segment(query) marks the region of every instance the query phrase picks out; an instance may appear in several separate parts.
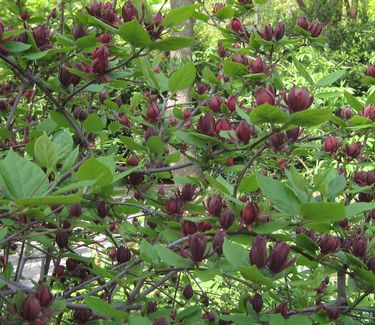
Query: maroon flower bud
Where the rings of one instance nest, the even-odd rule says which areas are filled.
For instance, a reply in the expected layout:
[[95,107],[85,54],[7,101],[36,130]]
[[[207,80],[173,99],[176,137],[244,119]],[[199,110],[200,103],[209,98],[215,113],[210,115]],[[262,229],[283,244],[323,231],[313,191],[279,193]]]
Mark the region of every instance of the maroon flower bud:
[[357,185],[362,186],[366,186],[367,184],[367,173],[362,171],[358,171],[354,176],[354,181]]
[[222,255],[223,251],[223,245],[225,236],[225,232],[223,229],[219,229],[216,233],[213,239],[213,248],[215,252],[219,255]]
[[318,22],[314,24],[310,24],[308,30],[313,38],[319,37],[322,31],[323,27],[323,23],[319,22]]
[[297,21],[297,25],[301,27],[303,29],[307,31],[309,27],[309,22],[306,17],[299,17]]
[[178,198],[171,198],[165,202],[165,211],[170,215],[180,215],[182,212],[182,201]]
[[39,302],[41,307],[49,307],[52,303],[54,299],[54,298],[47,285],[42,285],[40,286],[39,286],[36,292],[36,296]]
[[235,54],[232,56],[232,60],[233,62],[242,64],[246,66],[248,65],[248,60],[246,56],[239,54]]
[[179,197],[182,201],[189,202],[187,201],[192,201],[194,197],[196,186],[192,184],[184,184],[184,185],[181,190]]
[[205,235],[201,233],[195,233],[189,237],[189,244],[190,248],[191,260],[196,263],[200,263],[206,257],[205,254],[206,247],[207,243],[207,239]]
[[93,16],[94,16],[99,19],[100,19],[109,24],[114,24],[117,20],[118,22],[118,18],[113,8],[112,4],[108,2],[103,4],[103,3],[95,1],[88,7],[87,8],[88,13]]
[[254,132],[254,131],[250,125],[246,122],[242,120],[236,129],[236,134],[239,140],[246,144],[248,143],[250,139]]
[[325,140],[323,147],[323,150],[328,153],[335,154],[340,146],[341,145],[340,140],[340,139],[330,136],[328,136]]
[[4,25],[2,21],[0,19],[0,41],[3,37],[4,33]]
[[223,206],[223,204],[222,199],[220,195],[216,195],[209,197],[206,202],[206,209],[209,214],[213,216],[220,216],[221,210]]
[[208,106],[212,111],[217,113],[220,112],[220,107],[223,102],[223,99],[221,97],[217,96],[212,96],[208,103]]
[[375,275],[375,256],[373,256],[368,260],[367,265],[367,266]]
[[74,313],[73,314],[74,320],[75,320],[81,323],[85,324],[90,320],[92,313],[90,309],[75,309]]
[[213,137],[216,136],[215,125],[215,120],[213,116],[208,114],[207,115],[201,116],[198,122],[197,129],[198,132],[204,134],[208,135]]
[[229,167],[234,165],[234,158],[232,157],[228,157],[226,162],[226,166],[228,166]]
[[196,85],[196,89],[198,94],[201,95],[206,93],[208,89],[208,87],[205,83],[201,82],[198,82]]
[[266,239],[264,236],[263,236],[257,235],[252,244],[249,254],[250,261],[252,265],[255,265],[260,269],[265,267],[267,263]]
[[[365,75],[375,78],[375,65],[370,65],[366,68]],[[1,40],[1,36],[0,38]]]
[[102,34],[97,37],[97,40],[102,43],[105,44],[109,44],[112,40],[113,38],[111,34],[107,33],[106,34]]
[[105,201],[103,200],[99,200],[96,207],[97,209],[97,213],[100,218],[105,218],[108,214],[108,208]]
[[339,226],[343,229],[347,229],[349,224],[349,223],[348,219],[344,219],[340,221],[339,222]]
[[69,209],[69,212],[72,217],[78,217],[82,214],[83,210],[82,205],[81,203],[77,203],[73,204]]
[[194,293],[192,286],[189,284],[185,286],[182,293],[185,299],[189,300],[193,295]]
[[124,5],[122,9],[122,17],[125,23],[130,21],[135,18],[138,19],[138,12],[134,5],[132,1],[127,1]]
[[222,227],[227,230],[228,229],[230,228],[233,223],[234,217],[230,209],[228,208],[221,213],[220,218],[220,223],[221,227]]
[[360,193],[359,193],[358,197],[358,201],[363,202],[371,202],[374,198],[372,193],[362,192]]
[[362,109],[362,111],[360,113],[361,116],[369,119],[375,122],[375,104],[369,104],[369,105]]
[[117,256],[116,254],[117,262],[120,264],[127,262],[131,259],[131,253],[130,249],[123,247],[125,246],[121,246],[117,248]]
[[363,237],[355,237],[352,242],[352,249],[351,251],[353,255],[359,258],[364,258],[367,252],[368,241],[367,238]]
[[340,112],[340,116],[343,120],[347,120],[351,118],[353,115],[353,110],[349,107],[346,107],[342,108]]
[[327,283],[323,280],[319,286],[320,287],[318,287],[314,290],[318,293],[316,294],[322,294],[326,291],[327,287]]
[[241,32],[243,29],[243,25],[240,19],[234,17],[234,18],[231,19],[229,24],[229,28],[236,32]]
[[279,313],[280,314],[285,318],[286,318],[288,311],[288,306],[287,302],[283,302],[279,304],[275,309],[275,313]]
[[54,275],[58,278],[60,278],[64,276],[66,272],[65,267],[63,265],[59,265],[55,268],[54,273]]
[[148,107],[148,108],[146,112],[146,119],[152,122],[158,122],[160,119],[160,111],[156,103],[155,102],[151,102]]
[[279,241],[271,251],[268,260],[268,265],[271,272],[276,274],[291,266],[295,261],[295,258],[288,261],[288,256],[290,252],[290,248],[288,244],[280,242]]
[[285,26],[284,22],[280,22],[282,21],[278,22],[274,31],[274,39],[277,41],[281,40],[283,38],[285,31]]
[[187,108],[186,107],[183,111],[183,113],[185,120],[189,120],[191,116],[191,111]]
[[68,247],[69,235],[67,232],[60,230],[62,231],[57,231],[56,235],[55,240],[57,244],[60,249],[66,248]]
[[74,28],[73,32],[73,36],[75,40],[76,40],[83,37],[87,35],[86,30],[80,25],[76,25]]
[[131,155],[133,156],[130,156],[127,162],[127,166],[133,166],[133,167],[137,166],[139,162],[136,156],[135,155]]
[[216,3],[214,7],[213,11],[215,14],[221,9],[225,7],[225,4],[223,3]]
[[38,48],[43,51],[52,48],[52,44],[50,40],[51,34],[51,33],[47,25],[43,24],[45,25],[40,25],[36,28],[33,31],[33,37]]
[[163,317],[159,318],[157,318],[153,320],[153,325],[168,325],[168,324],[165,318]]
[[340,243],[340,242],[339,238],[327,235],[323,235],[325,236],[321,237],[318,243],[319,246],[322,254],[327,254],[335,252],[338,250]]
[[257,293],[253,296],[253,297],[250,302],[252,304],[253,308],[256,313],[260,313],[263,307],[263,300],[261,295]]
[[233,113],[234,111],[235,113],[237,101],[237,97],[233,95],[232,95],[228,97],[226,104],[228,108],[229,112]]
[[109,63],[108,58],[95,58],[92,62],[91,67],[92,71],[97,74],[99,75],[103,75],[108,71],[109,67]]
[[213,324],[215,321],[215,315],[212,311],[208,311],[204,313],[202,317],[202,319],[207,320],[211,323],[209,324]]
[[339,308],[335,306],[330,307],[326,308],[327,312],[327,316],[332,320],[336,320],[340,318],[340,315],[341,313]]
[[294,85],[291,90],[287,96],[284,92],[283,98],[286,103],[287,104],[290,111],[291,112],[297,112],[305,110],[310,107],[313,101],[313,97],[309,95],[309,91],[305,88],[304,87],[297,89]]
[[67,270],[71,272],[76,270],[78,267],[80,263],[81,262],[72,258],[68,258],[66,261],[66,266]]
[[265,103],[267,103],[271,105],[275,105],[275,95],[273,87],[270,84],[269,89],[267,89],[263,87],[258,87],[256,90],[255,96],[256,98],[256,103],[257,105],[261,105]]
[[276,151],[278,151],[283,147],[284,141],[284,134],[282,133],[277,133],[272,135],[267,139],[267,143]]
[[197,232],[197,227],[196,223],[188,220],[183,220],[182,223],[183,234],[186,236],[187,235],[191,235]]
[[226,118],[222,118],[217,121],[215,128],[216,133],[218,134],[222,131],[228,131],[232,129],[232,127],[228,120]]
[[108,49],[105,45],[102,45],[98,47],[91,53],[93,59],[105,59],[109,57],[110,53]]
[[[24,21],[26,21],[30,19],[30,14],[27,12],[23,12],[20,14],[20,18]],[[1,40],[1,36],[0,38]]]
[[258,217],[259,217],[260,211],[257,203],[255,202],[250,202],[242,209],[241,214],[240,214],[243,221],[246,225],[250,225],[257,221]]
[[266,73],[268,69],[266,63],[259,57],[256,58],[256,59],[252,61],[250,65],[250,69],[252,73]]
[[66,69],[62,67],[60,67],[59,70],[59,80],[61,84],[65,87],[68,87],[71,83],[72,85],[72,74]]
[[114,249],[109,253],[109,257],[114,261],[115,260],[117,260],[117,251],[118,250]]
[[302,132],[303,130],[302,128],[298,127],[296,128],[291,129],[287,131],[286,130],[286,134],[289,140],[293,142],[295,142],[298,138]]
[[348,144],[345,149],[345,152],[347,156],[354,159],[354,158],[358,158],[361,155],[362,151],[362,146],[360,142],[355,142],[357,143]]
[[267,41],[271,41],[273,37],[274,33],[273,29],[269,23],[268,25],[266,25],[262,31],[257,30],[258,34],[265,40]]
[[56,19],[57,17],[57,9],[55,8],[51,11],[50,16],[51,19]]
[[33,321],[38,318],[39,315],[41,311],[41,307],[35,294],[29,294],[25,300],[24,301],[22,307],[22,315],[24,319],[29,321]]
[[217,48],[218,53],[221,58],[225,58],[227,56],[227,52],[222,43],[220,42],[219,41]]
[[146,310],[147,314],[153,313],[157,311],[157,303],[154,301],[148,301],[146,305]]

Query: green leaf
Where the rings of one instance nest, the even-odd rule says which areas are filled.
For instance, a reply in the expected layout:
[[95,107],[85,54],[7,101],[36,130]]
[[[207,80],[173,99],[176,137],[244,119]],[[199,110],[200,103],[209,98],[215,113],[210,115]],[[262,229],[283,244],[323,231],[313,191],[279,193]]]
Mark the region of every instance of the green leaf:
[[259,186],[256,179],[256,175],[249,175],[245,177],[244,177],[239,184],[238,188],[238,192],[240,193],[251,192],[255,192],[259,187]]
[[287,118],[284,112],[280,109],[267,103],[254,107],[256,108],[250,112],[250,119],[252,123],[256,124],[273,123],[281,123],[286,122]]
[[230,195],[233,189],[231,185],[220,175],[215,179],[214,177],[206,173],[204,175],[209,184],[214,188],[219,191]]
[[96,180],[96,184],[103,187],[108,185],[112,183],[113,177],[111,170],[104,164],[98,161],[98,159],[91,157],[82,164],[78,170],[77,177],[81,180]]
[[168,81],[168,86],[170,90],[170,91],[174,92],[175,91],[184,89],[192,85],[195,80],[196,76],[196,69],[193,63],[191,62],[190,62],[184,65],[184,66],[174,73],[172,74]]
[[303,315],[296,315],[298,316],[293,316],[287,319],[286,321],[286,325],[312,325],[312,322],[307,316]]
[[328,86],[332,84],[341,78],[346,74],[346,70],[340,70],[331,73],[317,81],[316,86],[317,88],[322,87]]
[[300,213],[303,218],[309,221],[316,222],[332,222],[339,221],[345,218],[345,207],[343,203],[327,202],[308,202],[310,203],[305,203],[301,205]]
[[144,239],[142,239],[140,246],[140,257],[142,260],[151,264],[157,264],[159,261],[158,255],[155,247],[146,240]]
[[86,36],[78,38],[76,41],[77,46],[80,48],[85,49],[94,47],[99,43],[96,38],[96,36],[95,34],[91,34]]
[[9,52],[14,53],[18,53],[23,52],[31,48],[31,46],[32,45],[19,42],[13,41],[5,41],[1,42],[1,45],[8,49]]
[[52,140],[52,143],[58,152],[59,160],[66,157],[72,152],[73,144],[73,140],[71,136],[71,135],[64,131],[60,131],[62,132],[57,133]]
[[118,33],[121,37],[124,40],[129,43],[133,46],[139,48],[148,46],[151,42],[151,39],[147,31],[140,25],[136,19],[134,19],[131,21],[126,23],[119,28],[119,32]]
[[271,315],[269,322],[269,325],[285,325],[285,321],[284,317],[280,314],[275,314]]
[[93,132],[93,133],[102,131],[105,127],[106,125],[105,118],[100,117],[98,114],[94,113],[88,116],[83,123],[83,126],[85,130],[89,132]]
[[77,193],[69,195],[57,195],[53,196],[37,197],[21,199],[16,200],[17,205],[32,206],[36,205],[41,206],[45,205],[46,206],[58,204],[59,205],[71,204],[81,202],[82,197],[81,193]]
[[43,166],[49,169],[53,168],[58,160],[58,153],[52,142],[46,134],[44,134],[36,140],[34,146],[34,152],[35,156],[37,159],[41,164]]
[[170,266],[186,267],[190,265],[190,261],[177,254],[171,250],[163,246],[157,245],[159,246],[154,246],[156,249],[157,254],[163,262]]
[[357,111],[360,111],[364,106],[360,101],[351,94],[349,92],[345,91],[344,94],[345,97],[349,106]]
[[217,12],[216,13],[216,17],[220,20],[231,18],[234,16],[234,11],[231,7],[227,6],[226,6],[222,8]]
[[289,225],[289,222],[285,221],[271,221],[269,222],[259,223],[254,226],[253,231],[258,234],[268,234],[278,230],[283,229],[285,230]]
[[345,208],[345,217],[347,218],[355,216],[366,211],[371,211],[369,210],[375,209],[375,202],[356,202],[344,207]]
[[107,317],[111,319],[123,319],[126,315],[126,313],[120,310],[115,309],[112,305],[105,301],[97,297],[91,296],[86,296],[84,299],[85,304],[86,304],[95,312],[103,316]]
[[127,137],[123,136],[119,136],[120,141],[126,146],[126,148],[131,150],[138,151],[145,151],[147,150],[146,147],[138,143]]
[[300,202],[292,191],[283,184],[278,181],[268,177],[257,174],[257,181],[262,191],[266,197],[275,207],[281,211],[293,216],[299,215],[300,209]]
[[208,141],[201,139],[197,137],[193,134],[180,131],[178,131],[174,133],[175,137],[184,142],[188,144],[194,145],[198,147],[206,147],[208,142]]
[[240,63],[234,62],[229,58],[225,60],[224,65],[224,73],[230,77],[235,78],[239,77],[246,74],[248,72],[246,66]]
[[151,68],[150,64],[147,60],[143,58],[139,58],[137,61],[137,64],[140,71],[142,73],[146,80],[149,85],[150,86],[155,89],[160,90],[160,84],[158,80],[155,75],[155,73]]
[[194,44],[194,38],[182,37],[171,37],[155,42],[151,43],[150,48],[165,51],[173,51],[184,48],[188,47]]
[[152,325],[152,321],[146,317],[142,317],[137,315],[130,315],[128,321],[128,325]]
[[298,71],[303,78],[312,86],[315,84],[311,76],[310,75],[301,63],[294,58],[293,57],[293,62]]
[[8,232],[8,228],[7,227],[4,227],[0,228],[0,240],[3,240],[6,236]]
[[331,118],[332,114],[330,109],[329,108],[325,108],[323,109],[317,109],[301,111],[301,112],[292,113],[289,118],[288,123],[292,124],[296,126],[307,127],[311,127],[319,125],[327,121]]
[[256,284],[261,285],[272,286],[273,281],[272,280],[272,279],[265,276],[261,273],[255,265],[251,265],[253,266],[241,266],[240,265],[239,270],[245,279],[250,281]]
[[151,150],[150,151],[155,153],[159,155],[161,155],[164,153],[164,149],[165,145],[160,136],[154,135],[156,136],[153,136],[149,137],[146,143],[147,147]]
[[0,161],[0,187],[5,191],[5,198],[11,199],[28,198],[32,194],[36,196],[41,196],[48,188],[49,184],[48,179],[43,171],[39,166],[15,153],[13,150],[10,150],[4,160]]
[[203,68],[202,73],[202,77],[209,82],[214,84],[218,84],[220,83],[216,78],[215,74],[207,67],[207,66]]
[[199,4],[191,4],[193,5],[189,5],[177,8],[170,11],[169,12],[164,19],[161,25],[165,27],[173,27],[178,25],[182,23],[193,16],[195,9],[199,8]]
[[244,266],[248,266],[249,264],[249,258],[248,251],[244,247],[225,238],[224,240],[223,247],[223,253],[226,258],[233,266],[237,267]]

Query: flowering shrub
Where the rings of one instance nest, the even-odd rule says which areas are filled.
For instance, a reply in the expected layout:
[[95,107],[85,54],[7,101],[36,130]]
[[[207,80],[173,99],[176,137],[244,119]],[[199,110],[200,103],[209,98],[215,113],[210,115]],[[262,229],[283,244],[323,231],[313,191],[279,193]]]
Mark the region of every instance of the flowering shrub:
[[[202,2],[171,10],[163,6],[155,12],[145,0],[116,4],[95,1],[70,17],[55,9],[48,18],[32,17],[20,8],[19,18],[9,17],[0,23],[0,55],[2,82],[0,86],[0,201],[0,270],[1,324],[8,324],[187,324],[340,324],[373,324],[375,276],[374,222],[375,218],[373,157],[375,109],[375,93],[360,98],[342,90],[340,94],[348,105],[338,108],[313,98],[327,87],[345,78],[346,70],[336,70],[316,81],[293,55],[301,47],[323,47],[325,40],[320,36],[324,24],[299,18],[292,34],[285,35],[285,24],[255,26],[253,16],[262,1],[239,1],[234,5],[219,3],[208,9]],[[223,34],[216,52],[204,66],[188,61],[168,63],[170,52],[194,45],[194,38],[171,36],[171,32],[191,17],[214,26]],[[30,287],[22,281],[29,278],[24,268],[30,249],[43,258],[39,282]],[[285,62],[293,62],[299,74],[294,85],[284,86],[282,73]],[[173,171],[195,165],[203,174],[172,177]],[[375,84],[375,66],[368,66],[363,75],[364,85]],[[182,103],[178,98],[179,91],[188,91],[191,101]]]

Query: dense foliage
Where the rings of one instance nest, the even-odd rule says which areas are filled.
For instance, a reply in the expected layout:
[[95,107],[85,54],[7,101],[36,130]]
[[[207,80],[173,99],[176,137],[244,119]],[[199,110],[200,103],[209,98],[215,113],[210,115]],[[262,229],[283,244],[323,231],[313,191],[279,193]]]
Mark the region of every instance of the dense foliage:
[[[195,3],[171,10],[168,1],[155,5],[142,0],[123,3],[95,1],[84,6],[63,3],[46,17],[38,10],[29,11],[22,0],[11,4],[0,26],[0,324],[156,324],[288,324],[373,324],[375,312],[375,217],[374,184],[375,66],[370,64],[350,67],[327,60],[324,23],[302,16],[288,29],[283,21],[255,25],[265,0],[246,0],[224,3]],[[201,49],[204,43],[194,38],[177,36],[182,24],[191,18],[214,31],[220,40],[214,48]],[[24,266],[34,259],[42,261],[39,280],[31,282]],[[177,59],[172,53],[198,44],[200,48],[191,58]],[[195,173],[177,177],[173,172],[193,166]],[[181,102],[181,93],[190,100]]]

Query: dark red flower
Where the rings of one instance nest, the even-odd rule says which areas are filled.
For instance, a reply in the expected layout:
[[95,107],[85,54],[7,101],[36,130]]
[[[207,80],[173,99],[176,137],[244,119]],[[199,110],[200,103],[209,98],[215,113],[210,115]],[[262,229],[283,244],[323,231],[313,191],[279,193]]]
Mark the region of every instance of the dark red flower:
[[280,22],[282,21],[278,22],[274,31],[274,39],[277,41],[281,40],[283,38],[285,31],[285,26],[284,22]]
[[76,40],[83,37],[87,35],[86,30],[80,25],[76,25],[74,28],[73,32],[73,36],[75,40]]
[[57,244],[60,249],[66,248],[68,247],[69,235],[66,231],[60,230],[59,229],[56,234],[55,240]]
[[218,53],[221,58],[225,58],[227,56],[227,52],[222,43],[220,42],[219,41],[217,48]]
[[351,251],[353,255],[359,258],[364,258],[367,252],[368,241],[367,238],[363,237],[355,237],[352,242],[352,244]]
[[254,135],[254,130],[247,122],[243,121],[242,120],[236,129],[236,134],[239,140],[246,144],[248,143],[252,135]]
[[373,256],[368,260],[367,265],[367,266],[375,275],[375,256]]
[[194,292],[192,287],[191,284],[187,284],[183,289],[182,295],[183,293],[184,298],[188,300],[193,296]]
[[50,30],[47,25],[43,24],[44,25],[40,25],[33,30],[33,37],[38,48],[42,51],[46,50],[51,49],[53,45],[51,41],[50,40],[51,34]]
[[192,221],[187,220],[183,220],[182,223],[183,234],[186,236],[187,235],[191,235],[197,232],[198,231],[196,223]]
[[155,102],[151,102],[148,107],[148,108],[146,112],[146,119],[152,122],[158,122],[160,119],[160,111],[156,103]]
[[196,89],[198,94],[201,95],[205,94],[207,92],[208,88],[208,87],[205,83],[201,82],[198,82],[196,85]]
[[337,251],[340,245],[340,241],[339,238],[333,236],[325,235],[322,237],[321,237],[318,243],[322,254],[326,254],[333,253]]
[[299,17],[297,21],[297,25],[301,27],[303,29],[307,31],[309,27],[309,22],[306,17]]
[[252,73],[266,73],[268,70],[268,68],[265,62],[259,57],[256,58],[256,59],[252,61],[250,65],[250,69]]
[[212,96],[208,103],[208,107],[214,112],[216,113],[220,112],[220,107],[223,102],[223,99],[221,97],[217,96]]
[[[375,78],[375,65],[370,65],[366,68],[365,75]],[[1,36],[0,38],[1,40]]]
[[132,1],[128,0],[124,5],[122,9],[122,17],[125,23],[130,21],[135,18],[138,19],[138,12],[134,5]]
[[257,105],[261,105],[265,103],[267,103],[271,105],[275,105],[275,93],[273,88],[270,84],[269,89],[267,89],[263,87],[258,87],[256,90],[255,96],[256,98],[256,103]]
[[93,59],[105,59],[109,57],[110,53],[108,49],[105,45],[102,45],[98,47],[91,53]]
[[108,214],[108,208],[106,202],[103,200],[99,200],[96,207],[97,209],[97,213],[100,218],[105,218]]
[[341,313],[339,308],[335,306],[331,306],[333,307],[328,307],[326,308],[328,317],[332,320],[336,320],[340,318]]
[[250,202],[242,209],[241,214],[240,214],[243,221],[246,225],[250,225],[257,221],[259,216],[260,212],[258,205],[256,202]]
[[74,204],[69,208],[69,212],[72,217],[78,217],[82,214],[83,210],[82,204],[80,203],[76,203]]
[[263,307],[263,302],[262,295],[261,295],[257,293],[251,298],[250,302],[252,304],[253,308],[256,313],[260,313]]
[[207,239],[205,235],[201,233],[195,233],[189,237],[189,242],[191,258],[193,262],[198,263],[199,263],[206,258],[205,252],[207,243]]
[[362,144],[359,142],[354,142],[356,143],[348,144],[345,148],[345,152],[347,156],[354,159],[354,158],[358,158],[361,155],[362,151]]
[[257,30],[258,34],[265,40],[267,41],[271,41],[274,35],[274,32],[272,27],[269,23],[268,25],[266,25],[262,31]]
[[308,30],[313,38],[319,37],[322,31],[323,27],[323,23],[319,22],[315,23],[316,24],[311,23],[308,29]]
[[228,208],[221,213],[220,218],[220,225],[225,229],[229,229],[233,223],[234,217],[230,209]]
[[67,65],[64,66],[59,68],[59,80],[61,84],[65,87],[67,87],[72,84],[72,76],[73,76],[67,69],[63,68],[69,66]]
[[75,309],[73,315],[73,316],[76,321],[82,322],[80,323],[86,324],[86,322],[90,320],[92,313],[90,309]]
[[163,317],[159,318],[155,318],[153,321],[153,325],[168,325],[168,324],[165,318]]
[[243,29],[243,25],[240,19],[236,18],[232,18],[230,21],[229,26],[229,28],[236,32],[241,32]]
[[305,110],[310,107],[313,101],[313,97],[309,95],[309,91],[305,88],[304,87],[297,89],[294,85],[291,90],[287,96],[286,93],[283,94],[283,98],[286,103],[287,104],[290,111],[291,112],[297,112]]
[[267,263],[266,239],[264,236],[263,236],[257,235],[252,244],[249,254],[250,261],[252,265],[255,265],[260,269],[265,267]]
[[90,15],[95,17],[109,24],[113,24],[118,21],[118,18],[111,3],[110,2],[104,3],[100,3],[102,2],[94,1],[88,8],[87,6],[87,10]]
[[295,142],[301,134],[303,130],[302,128],[298,127],[296,128],[294,128],[287,131],[286,132],[287,137],[290,141]]
[[226,104],[228,108],[228,111],[232,113],[236,111],[237,97],[233,95],[232,95],[228,97]]
[[80,263],[81,262],[73,258],[68,258],[66,261],[66,266],[67,270],[71,272],[77,269]]
[[39,315],[41,311],[41,307],[39,302],[35,294],[29,294],[25,300],[24,301],[22,307],[22,315],[24,319],[29,321],[33,321],[38,318]]
[[216,233],[213,239],[212,245],[214,250],[218,255],[222,255],[223,251],[223,245],[225,236],[225,232],[223,229],[219,229]]
[[182,201],[189,202],[187,201],[192,201],[194,197],[196,186],[193,184],[184,184],[181,190],[179,197]]
[[182,212],[182,201],[178,198],[171,198],[165,202],[165,211],[170,215],[180,215]]
[[248,65],[248,58],[245,56],[237,53],[232,56],[232,60],[233,62],[242,64],[246,66]]
[[221,9],[225,7],[225,4],[223,3],[216,3],[214,7],[213,11],[215,14]]
[[40,286],[39,286],[36,291],[36,296],[39,302],[41,307],[49,307],[52,303],[54,299],[54,298],[48,286],[44,284]]
[[130,249],[123,246],[121,246],[117,248],[117,252],[116,257],[118,263],[121,264],[127,262],[131,259],[131,253]]
[[279,313],[280,314],[285,318],[286,318],[288,311],[288,306],[287,302],[281,302],[275,309],[275,313]]
[[271,135],[267,140],[267,144],[268,144],[272,147],[274,151],[278,151],[283,147],[284,141],[284,134],[282,133],[278,133]]
[[360,115],[373,121],[374,123],[375,121],[375,104],[369,104],[369,105],[362,109],[362,112],[361,110]]
[[341,143],[340,139],[330,136],[328,136],[325,140],[323,147],[323,150],[328,153],[333,154],[335,154],[340,146],[341,144]]
[[221,118],[216,122],[215,129],[216,133],[218,134],[222,131],[228,131],[232,129],[232,127],[229,121],[225,118]]
[[223,206],[223,202],[221,196],[219,195],[215,195],[213,196],[208,198],[206,202],[206,208],[208,213],[213,216],[220,216],[221,210]]
[[271,251],[269,255],[268,261],[268,265],[271,272],[276,274],[291,266],[295,261],[295,258],[288,261],[288,257],[290,252],[290,248],[288,244],[280,242],[279,241]]
[[100,43],[107,44],[111,43],[111,42],[113,38],[111,34],[107,33],[103,34],[102,34],[97,37],[97,39]]

